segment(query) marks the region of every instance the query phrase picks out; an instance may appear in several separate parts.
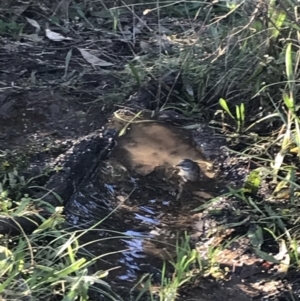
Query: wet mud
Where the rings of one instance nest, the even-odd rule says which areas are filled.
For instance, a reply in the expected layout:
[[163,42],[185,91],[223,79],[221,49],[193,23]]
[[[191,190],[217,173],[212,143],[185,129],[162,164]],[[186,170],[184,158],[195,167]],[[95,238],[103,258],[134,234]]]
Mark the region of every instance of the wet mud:
[[[145,272],[150,273],[149,266],[160,271],[164,261],[174,260],[176,255],[176,242],[186,234],[191,235],[191,242],[194,246],[203,233],[201,222],[201,214],[192,211],[226,190],[226,186],[220,179],[216,178],[216,173],[194,146],[189,132],[173,126],[159,123],[141,123],[130,125],[125,135],[117,139],[118,144],[109,158],[83,190],[79,191],[67,205],[67,216],[70,224],[86,228],[98,223],[97,227],[84,236],[84,240],[88,244],[87,249],[96,256],[109,253],[109,256],[99,259],[96,269],[113,269],[109,275],[110,280],[118,287],[124,287],[127,292],[136,284]],[[189,183],[185,185],[181,196],[178,200],[179,184],[181,180],[174,169],[174,165],[184,158],[188,158],[198,162],[201,169],[200,180],[195,183]]]

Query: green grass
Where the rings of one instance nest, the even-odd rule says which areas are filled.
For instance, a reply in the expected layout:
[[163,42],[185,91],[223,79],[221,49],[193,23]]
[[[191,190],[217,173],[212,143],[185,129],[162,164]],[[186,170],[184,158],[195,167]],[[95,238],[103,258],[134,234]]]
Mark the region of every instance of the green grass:
[[[106,277],[108,271],[99,271],[91,275],[88,272],[88,268],[93,265],[96,259],[82,254],[83,248],[79,243],[78,239],[83,235],[80,231],[76,232],[64,230],[61,226],[64,221],[64,218],[61,213],[61,209],[57,208],[56,212],[31,234],[27,235],[23,232],[20,236],[11,238],[3,236],[0,240],[1,244],[1,258],[0,263],[1,269],[0,280],[1,278],[0,293],[5,299],[17,296],[30,297],[30,300],[52,300],[54,297],[63,300],[88,300],[88,295],[90,287],[95,284],[103,288],[98,291],[110,296],[110,286],[102,279]],[[34,214],[34,212],[23,209],[23,213],[27,214]],[[15,212],[11,212],[11,218],[14,218]],[[20,209],[15,207],[15,211]],[[113,296],[111,300],[115,300]]]
[[163,266],[162,273],[162,280],[161,287],[159,291],[159,295],[160,301],[175,301],[180,288],[191,281],[195,275],[200,275],[199,271],[201,267],[201,263],[198,252],[190,247],[190,239],[188,235],[184,235],[186,236],[181,240],[181,244],[178,239],[176,247],[176,257],[175,261],[171,263],[174,269],[174,272],[171,278],[166,276],[166,265]]

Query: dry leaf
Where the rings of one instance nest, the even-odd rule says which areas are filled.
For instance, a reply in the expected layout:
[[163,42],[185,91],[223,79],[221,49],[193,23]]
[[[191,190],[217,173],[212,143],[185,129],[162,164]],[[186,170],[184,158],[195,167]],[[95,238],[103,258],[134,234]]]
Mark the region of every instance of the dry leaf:
[[65,37],[62,35],[58,33],[54,32],[49,29],[47,29],[46,28],[45,33],[48,39],[52,40],[53,41],[59,42],[65,40],[73,40],[73,39],[69,37]]
[[83,49],[79,48],[78,49],[81,53],[84,59],[89,63],[94,66],[101,66],[103,67],[108,66],[112,66],[113,64],[109,62],[105,61],[101,59],[100,59],[94,55]]
[[203,191],[195,191],[192,193],[196,196],[200,197],[204,199],[212,199],[213,197],[214,196],[210,194]]
[[143,15],[146,15],[152,11],[152,9],[147,9],[143,11]]
[[37,31],[40,31],[41,27],[40,26],[37,22],[37,21],[34,20],[27,17],[26,18],[26,19],[31,25],[37,29]]
[[125,197],[121,195],[120,195],[116,197],[119,201],[123,203],[124,202],[127,200],[127,197]]

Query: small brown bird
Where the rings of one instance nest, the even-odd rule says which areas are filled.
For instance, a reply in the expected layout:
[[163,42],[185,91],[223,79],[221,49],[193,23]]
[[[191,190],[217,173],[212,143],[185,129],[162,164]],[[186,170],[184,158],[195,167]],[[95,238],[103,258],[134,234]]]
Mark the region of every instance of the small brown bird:
[[182,179],[185,182],[190,182],[188,181],[194,182],[200,179],[200,169],[199,165],[195,162],[189,159],[183,159],[176,165],[175,166],[179,169],[179,173],[178,174]]

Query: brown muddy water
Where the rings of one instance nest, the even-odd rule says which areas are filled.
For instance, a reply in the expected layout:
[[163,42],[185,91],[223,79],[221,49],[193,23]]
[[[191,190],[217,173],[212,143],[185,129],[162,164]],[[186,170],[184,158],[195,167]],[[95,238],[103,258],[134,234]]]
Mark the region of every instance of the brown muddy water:
[[[221,194],[224,190],[215,178],[215,174],[201,155],[193,146],[189,132],[170,125],[149,122],[132,124],[124,136],[118,138],[118,144],[107,161],[100,167],[89,183],[77,192],[66,208],[67,217],[70,224],[86,229],[101,221],[94,229],[84,236],[84,241],[87,245],[86,250],[96,256],[100,256],[94,270],[112,269],[108,277],[108,282],[114,287],[122,288],[128,292],[137,283],[144,272],[150,273],[151,267],[161,270],[163,261],[174,259],[176,241],[177,237],[183,237],[185,232],[191,236],[193,241],[197,242],[200,214],[190,211],[200,206],[215,196]],[[179,190],[179,179],[174,170],[174,165],[184,158],[189,158],[198,162],[202,171],[201,179],[198,183],[186,185],[180,199],[176,200]],[[155,281],[160,282],[160,276]]]

